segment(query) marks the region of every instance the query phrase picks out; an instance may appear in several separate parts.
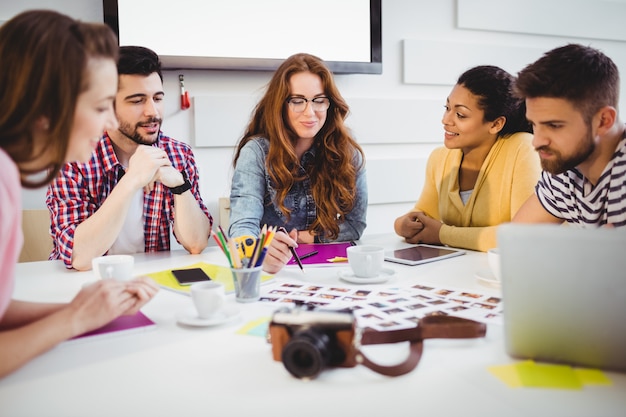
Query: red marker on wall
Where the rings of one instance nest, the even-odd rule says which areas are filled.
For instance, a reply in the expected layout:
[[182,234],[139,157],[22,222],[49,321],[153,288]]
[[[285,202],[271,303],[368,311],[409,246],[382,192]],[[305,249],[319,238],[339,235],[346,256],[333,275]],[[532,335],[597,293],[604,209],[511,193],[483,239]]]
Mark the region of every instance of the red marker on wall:
[[190,102],[189,98],[188,93],[185,89],[184,84],[184,77],[181,73],[179,76],[180,89],[181,97],[181,110],[186,110],[190,108]]

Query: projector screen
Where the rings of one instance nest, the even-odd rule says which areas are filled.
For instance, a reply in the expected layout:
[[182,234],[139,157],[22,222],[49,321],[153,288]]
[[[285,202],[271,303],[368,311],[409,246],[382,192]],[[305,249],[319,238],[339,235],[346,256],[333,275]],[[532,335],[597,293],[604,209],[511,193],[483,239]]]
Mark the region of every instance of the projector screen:
[[134,0],[103,0],[105,22],[117,33],[120,45],[138,45],[148,47],[158,53],[165,69],[275,70],[286,57],[295,53],[306,52],[322,58],[335,73],[382,73],[381,0],[318,0],[314,2],[297,0],[153,0],[147,3]]

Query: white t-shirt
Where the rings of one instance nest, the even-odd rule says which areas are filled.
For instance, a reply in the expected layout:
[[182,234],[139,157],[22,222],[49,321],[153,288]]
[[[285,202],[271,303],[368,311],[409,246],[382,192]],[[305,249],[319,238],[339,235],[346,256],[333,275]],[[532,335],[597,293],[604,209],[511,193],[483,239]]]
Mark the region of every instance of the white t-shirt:
[[459,192],[460,196],[461,199],[464,205],[466,205],[470,198],[473,191],[473,189],[471,190],[461,191]]
[[143,189],[140,189],[133,197],[122,228],[116,240],[108,252],[109,255],[116,254],[128,254],[145,252],[144,217],[143,211],[144,195]]

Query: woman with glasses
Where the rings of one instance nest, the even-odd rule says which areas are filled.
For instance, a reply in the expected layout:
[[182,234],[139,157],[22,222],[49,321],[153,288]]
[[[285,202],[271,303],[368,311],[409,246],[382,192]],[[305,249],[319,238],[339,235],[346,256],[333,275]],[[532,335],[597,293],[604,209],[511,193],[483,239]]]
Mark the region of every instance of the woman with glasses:
[[277,273],[291,258],[290,247],[296,247],[298,243],[349,241],[359,239],[366,226],[367,190],[363,152],[344,124],[349,108],[336,87],[332,74],[322,60],[309,54],[296,54],[286,59],[273,75],[262,98],[255,108],[250,122],[236,149],[230,199],[230,220],[229,235],[233,237],[248,235],[256,237],[264,225],[284,227],[290,234],[277,233],[264,259],[263,268],[268,273]]
[[533,148],[531,130],[525,118],[525,104],[513,94],[514,78],[507,72],[495,66],[480,66],[468,70],[460,76],[447,99],[443,112],[444,146],[433,151],[428,160],[424,186],[420,198],[410,212],[396,219],[394,226],[396,233],[412,243],[442,244],[474,250],[485,251],[496,246],[496,225],[510,221],[521,206],[533,192],[540,173],[539,159]]

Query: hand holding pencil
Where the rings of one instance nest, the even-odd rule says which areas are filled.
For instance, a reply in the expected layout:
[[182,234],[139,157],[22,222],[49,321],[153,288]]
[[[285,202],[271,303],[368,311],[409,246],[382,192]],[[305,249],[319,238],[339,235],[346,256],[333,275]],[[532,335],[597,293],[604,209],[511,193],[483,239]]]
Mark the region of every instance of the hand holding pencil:
[[273,274],[279,272],[289,261],[292,256],[291,248],[297,247],[296,236],[297,232],[294,230],[290,233],[277,231],[267,251],[264,262],[264,271]]
[[[224,253],[232,268],[245,268],[262,265],[265,272],[272,274],[276,273],[282,269],[292,256],[299,260],[295,249],[298,245],[296,241],[297,233],[295,229],[288,233],[283,227],[281,231],[275,226],[264,226],[259,234],[258,238],[254,239],[254,247],[249,257],[250,249],[243,250],[237,245],[251,245],[248,241],[251,237],[247,236],[229,239],[220,227],[218,231],[212,232],[212,236]],[[240,255],[245,254],[245,258]],[[241,242],[242,238],[245,242]],[[304,271],[303,267],[300,268]]]
[[[302,272],[304,272],[304,268],[300,258],[298,254],[295,250],[295,247],[297,247],[297,241],[295,246],[289,246],[289,249],[292,255],[293,256]],[[289,235],[287,231],[284,227],[280,227],[279,230],[280,231],[287,235]],[[295,231],[296,239],[297,237],[297,231]]]

